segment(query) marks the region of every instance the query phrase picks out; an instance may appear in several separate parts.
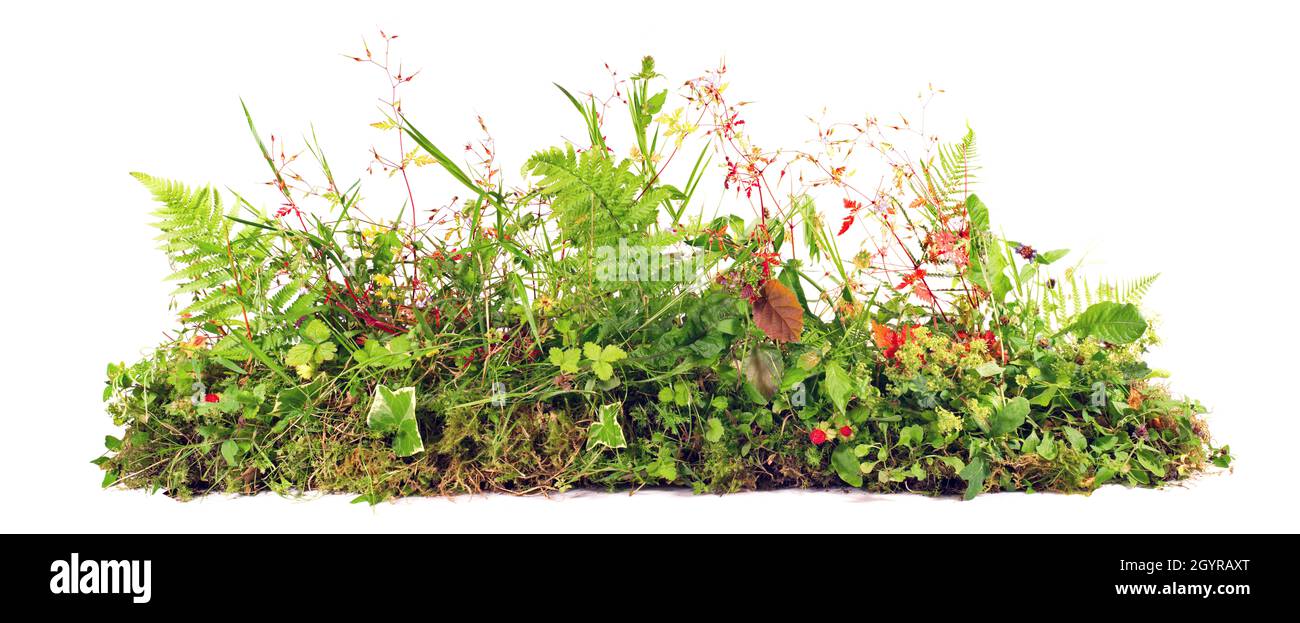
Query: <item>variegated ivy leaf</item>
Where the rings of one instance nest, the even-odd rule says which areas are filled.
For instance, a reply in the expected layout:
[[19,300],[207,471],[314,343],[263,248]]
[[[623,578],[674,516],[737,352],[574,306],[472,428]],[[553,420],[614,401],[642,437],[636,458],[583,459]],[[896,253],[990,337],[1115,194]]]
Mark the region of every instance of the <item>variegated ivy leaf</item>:
[[376,386],[375,391],[367,417],[367,424],[370,429],[382,433],[394,433],[392,447],[398,457],[409,457],[424,450],[415,413],[416,396],[414,387],[403,387],[394,392],[381,384]]
[[622,411],[622,402],[612,403],[598,407],[598,419],[590,427],[588,431],[588,438],[586,447],[590,449],[596,446],[603,446],[614,449],[627,447],[626,439],[618,419]]

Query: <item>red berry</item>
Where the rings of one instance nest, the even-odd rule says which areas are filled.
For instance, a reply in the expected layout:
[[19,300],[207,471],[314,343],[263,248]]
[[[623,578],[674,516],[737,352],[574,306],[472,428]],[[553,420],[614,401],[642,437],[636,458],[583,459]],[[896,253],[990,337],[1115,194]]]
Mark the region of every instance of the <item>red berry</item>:
[[840,435],[846,438],[851,437],[853,432],[850,426],[845,426],[838,430]]
[[820,445],[826,442],[827,438],[826,432],[820,428],[816,428],[811,431],[809,436],[811,441],[814,445]]
[[220,398],[218,394],[212,393],[207,393],[204,398],[205,402],[212,403],[219,402]]

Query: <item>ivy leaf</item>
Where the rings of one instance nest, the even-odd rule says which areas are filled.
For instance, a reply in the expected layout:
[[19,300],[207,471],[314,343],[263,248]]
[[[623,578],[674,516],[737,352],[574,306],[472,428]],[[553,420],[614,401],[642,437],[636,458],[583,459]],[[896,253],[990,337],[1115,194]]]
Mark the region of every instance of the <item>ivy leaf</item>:
[[993,414],[990,423],[989,435],[994,436],[1000,436],[1013,432],[1024,423],[1030,411],[1028,400],[1023,397],[1017,397],[1007,402]]
[[799,341],[803,326],[803,311],[794,293],[785,285],[775,279],[767,281],[763,284],[761,294],[752,304],[754,322],[768,337],[779,343]]
[[863,477],[860,463],[851,445],[842,443],[837,446],[831,457],[831,463],[841,479],[848,484],[854,487],[861,487],[863,483]]
[[1083,336],[1091,336],[1113,344],[1127,344],[1136,340],[1147,330],[1147,324],[1135,305],[1110,302],[1100,302],[1090,306],[1077,318],[1071,327],[1076,334]]
[[415,409],[416,396],[414,387],[402,387],[395,392],[380,383],[376,388],[367,417],[367,424],[371,430],[382,433],[394,433],[393,448],[396,455],[400,457],[409,457],[424,450],[418,427]]
[[852,389],[852,383],[848,375],[837,361],[828,361],[824,367],[823,391],[834,404],[839,413],[844,414]]
[[603,446],[614,449],[627,447],[626,439],[618,420],[622,410],[622,402],[612,403],[598,407],[598,418],[588,430],[587,450],[597,446]]
[[984,483],[990,472],[989,466],[987,460],[982,456],[976,456],[959,472],[959,476],[967,482],[967,488],[964,494],[964,500],[971,500],[983,491]]

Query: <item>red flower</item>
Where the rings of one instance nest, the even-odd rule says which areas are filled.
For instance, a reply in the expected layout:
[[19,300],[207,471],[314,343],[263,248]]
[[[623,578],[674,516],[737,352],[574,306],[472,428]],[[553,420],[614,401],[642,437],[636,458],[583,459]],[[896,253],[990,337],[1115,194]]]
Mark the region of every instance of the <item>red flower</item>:
[[827,435],[825,431],[819,428],[814,428],[809,435],[810,441],[815,445],[821,445],[827,441]]
[[846,438],[852,437],[853,432],[850,426],[845,426],[839,429],[839,434]]
[[219,402],[220,398],[218,394],[213,393],[209,393],[204,396],[204,401],[210,403],[214,403]]
[[919,325],[905,326],[899,331],[895,331],[887,326],[872,322],[873,336],[876,346],[883,351],[885,358],[890,360],[894,359],[898,351],[912,335],[913,330],[920,327]]

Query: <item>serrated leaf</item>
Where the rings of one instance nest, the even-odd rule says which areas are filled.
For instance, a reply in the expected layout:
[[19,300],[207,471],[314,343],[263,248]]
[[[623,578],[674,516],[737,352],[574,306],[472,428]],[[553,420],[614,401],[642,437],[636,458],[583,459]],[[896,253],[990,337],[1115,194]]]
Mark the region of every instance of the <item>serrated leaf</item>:
[[327,341],[331,336],[331,332],[327,324],[318,319],[312,319],[302,331],[303,337],[308,341],[318,344]]
[[711,443],[715,443],[721,440],[725,431],[721,421],[719,418],[714,417],[707,420],[707,429],[704,434],[704,438]]
[[1147,330],[1147,324],[1134,304],[1122,304],[1107,301],[1094,304],[1089,307],[1076,319],[1071,328],[1077,334],[1084,336],[1091,336],[1113,344],[1126,344],[1137,340]]

